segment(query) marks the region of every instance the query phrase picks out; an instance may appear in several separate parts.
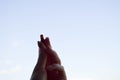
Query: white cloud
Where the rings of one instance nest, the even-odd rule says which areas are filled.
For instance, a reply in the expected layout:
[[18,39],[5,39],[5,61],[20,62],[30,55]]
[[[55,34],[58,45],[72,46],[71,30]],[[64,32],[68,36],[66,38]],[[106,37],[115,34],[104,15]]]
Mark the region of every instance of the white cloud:
[[20,65],[16,65],[15,67],[8,69],[4,69],[0,70],[0,75],[6,75],[19,73],[22,71],[22,67]]

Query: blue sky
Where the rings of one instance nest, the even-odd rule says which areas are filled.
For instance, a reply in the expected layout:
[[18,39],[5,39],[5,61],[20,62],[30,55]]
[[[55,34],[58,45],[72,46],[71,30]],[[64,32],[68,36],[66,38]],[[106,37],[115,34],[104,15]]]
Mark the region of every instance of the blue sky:
[[38,52],[37,42],[41,33],[45,35],[50,37],[51,42],[54,49],[59,55],[65,68],[67,74],[68,80],[120,80],[120,43],[120,1],[118,0],[58,0],[46,0],[42,1],[38,0],[0,0],[0,37],[1,35],[0,42],[1,46],[0,47],[0,80],[29,80],[37,60]]

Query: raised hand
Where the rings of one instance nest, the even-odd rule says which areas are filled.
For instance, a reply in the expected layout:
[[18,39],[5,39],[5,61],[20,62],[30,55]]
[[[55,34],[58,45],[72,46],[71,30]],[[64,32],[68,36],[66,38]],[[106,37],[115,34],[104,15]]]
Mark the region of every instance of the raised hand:
[[67,80],[65,72],[63,66],[61,66],[61,62],[60,59],[57,54],[52,48],[48,37],[45,38],[45,40],[43,35],[40,35],[40,39],[42,40],[38,41],[39,52],[39,56],[38,61],[35,67],[32,75],[31,80]]
[[47,56],[46,70],[47,72],[47,80],[67,80],[65,72],[63,66],[61,66],[61,62],[60,59],[57,54],[52,48],[48,37],[44,39],[44,37],[45,36],[41,35],[41,41],[43,42],[46,47],[45,52],[46,50]]

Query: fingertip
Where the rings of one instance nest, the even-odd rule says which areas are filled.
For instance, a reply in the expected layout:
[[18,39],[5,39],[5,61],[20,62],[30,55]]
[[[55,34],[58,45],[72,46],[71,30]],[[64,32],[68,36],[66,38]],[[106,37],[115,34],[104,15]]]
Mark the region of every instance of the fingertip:
[[49,37],[46,37],[46,40],[49,40]]
[[49,40],[49,38],[47,36],[44,41],[46,47],[49,48],[51,47]]
[[42,43],[44,41],[44,37],[42,33],[40,36]]
[[48,36],[47,38],[46,36],[46,42],[50,41],[49,40]]
[[50,48],[51,46],[50,41],[48,36],[46,39],[46,41],[49,46]]
[[43,34],[41,34],[40,37],[43,37]]

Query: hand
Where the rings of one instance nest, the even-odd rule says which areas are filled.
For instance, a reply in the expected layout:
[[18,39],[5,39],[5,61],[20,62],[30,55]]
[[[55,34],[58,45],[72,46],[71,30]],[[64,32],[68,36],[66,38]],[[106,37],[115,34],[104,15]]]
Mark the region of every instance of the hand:
[[38,41],[39,51],[39,56],[38,61],[36,65],[32,75],[31,80],[67,80],[66,77],[66,76],[63,66],[61,66],[61,62],[57,54],[52,48],[48,37],[44,39],[43,35],[40,36],[41,41]]
[[47,80],[67,80],[66,77],[65,70],[64,72],[64,68],[65,67],[61,66],[61,62],[60,59],[57,54],[52,48],[48,37],[44,39],[44,37],[45,36],[41,35],[41,40],[45,46],[46,47],[45,52],[47,55],[46,72],[47,70]]

